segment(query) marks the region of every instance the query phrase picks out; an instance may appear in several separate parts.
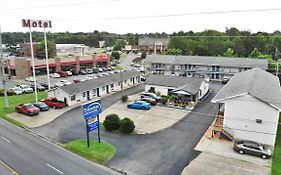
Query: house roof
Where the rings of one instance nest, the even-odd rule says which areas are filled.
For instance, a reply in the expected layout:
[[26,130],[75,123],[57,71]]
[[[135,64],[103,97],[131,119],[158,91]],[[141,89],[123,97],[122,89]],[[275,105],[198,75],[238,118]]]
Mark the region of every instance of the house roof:
[[170,87],[175,88],[174,91],[179,90],[183,90],[192,94],[196,94],[198,92],[201,85],[204,80],[203,78],[187,77],[183,77],[167,75],[152,75],[154,74],[150,75],[149,76],[146,80],[146,84],[150,85],[154,85]]
[[169,38],[139,38],[138,43],[138,45],[143,46],[154,45],[156,43],[164,43],[162,44],[167,46],[169,42]]
[[224,66],[231,67],[248,67],[252,68],[254,67],[258,67],[262,69],[267,69],[268,67],[268,61],[267,59],[263,59],[243,58],[236,58],[220,57],[200,56],[174,56],[168,55],[170,56],[164,55],[166,56],[160,55],[148,55],[146,61],[147,62],[151,63],[176,64],[181,64],[210,65]]
[[248,94],[280,110],[281,110],[281,94],[279,82],[279,79],[275,76],[259,68],[253,68],[253,69],[243,72],[235,74],[230,80],[211,101],[215,103],[240,96],[247,94]]
[[60,89],[66,93],[70,95],[74,95],[78,93],[88,91],[93,89],[99,87],[120,81],[121,81],[121,79],[125,80],[126,79],[140,75],[141,74],[137,71],[133,70],[129,71],[125,71],[121,73],[115,74],[111,74],[107,76],[102,77],[95,79],[90,80],[77,83],[65,86],[60,87],[57,89]]

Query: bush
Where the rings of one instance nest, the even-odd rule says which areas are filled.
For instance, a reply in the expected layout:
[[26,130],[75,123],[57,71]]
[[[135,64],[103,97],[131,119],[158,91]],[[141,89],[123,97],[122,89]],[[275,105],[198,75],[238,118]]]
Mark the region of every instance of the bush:
[[125,96],[125,95],[121,97],[122,102],[126,102],[128,100],[128,96]]
[[168,101],[168,98],[164,97],[163,96],[160,100],[163,105],[166,105]]
[[15,92],[11,90],[8,90],[7,93],[8,97],[9,96],[15,95]]
[[119,131],[125,134],[127,134],[132,133],[135,127],[134,122],[130,119],[126,117],[127,118],[125,118],[121,120],[120,119],[120,124]]
[[4,96],[4,91],[0,91],[0,96]]
[[107,131],[111,131],[116,130],[119,128],[119,124],[120,120],[119,116],[116,114],[111,114],[107,115],[103,123],[104,127]]
[[157,91],[156,94],[157,96],[161,96],[161,92]]

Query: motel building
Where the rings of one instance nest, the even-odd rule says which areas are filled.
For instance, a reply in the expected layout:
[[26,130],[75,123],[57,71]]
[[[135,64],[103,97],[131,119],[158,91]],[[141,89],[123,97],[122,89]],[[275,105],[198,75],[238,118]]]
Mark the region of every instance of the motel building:
[[[73,71],[78,72],[82,69],[91,68],[89,69],[103,68],[107,68],[111,66],[110,57],[110,55],[106,54],[94,54],[96,55],[88,56],[78,56],[63,58],[50,58],[49,61],[49,65],[50,73],[58,72],[59,71]],[[7,65],[6,73],[7,72],[10,76],[14,76],[18,79],[23,79],[27,77],[32,76],[32,62],[31,58],[23,57],[18,57],[16,58],[8,58],[5,60]],[[35,71],[36,75],[42,75],[47,74],[46,64],[46,60],[44,59],[35,59]]]

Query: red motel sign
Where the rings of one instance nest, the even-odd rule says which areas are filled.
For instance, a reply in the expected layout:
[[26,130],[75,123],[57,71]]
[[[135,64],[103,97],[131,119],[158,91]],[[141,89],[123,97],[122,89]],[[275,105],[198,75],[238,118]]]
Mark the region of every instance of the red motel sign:
[[30,28],[28,27],[37,28],[52,28],[52,25],[51,20],[34,20],[26,19],[22,19],[22,27],[26,27]]

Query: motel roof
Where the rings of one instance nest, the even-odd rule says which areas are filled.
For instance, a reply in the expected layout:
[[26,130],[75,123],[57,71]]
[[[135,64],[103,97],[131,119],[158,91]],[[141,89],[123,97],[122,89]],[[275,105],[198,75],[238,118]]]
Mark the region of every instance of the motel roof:
[[199,65],[203,65],[212,66],[212,65],[216,66],[235,67],[249,67],[251,68],[258,67],[262,69],[268,69],[268,60],[266,59],[243,58],[235,58],[221,57],[201,56],[185,56],[159,55],[148,55],[146,59],[147,64],[148,63],[152,63],[173,64],[184,64]]
[[110,85],[111,83],[115,83],[121,81],[123,78],[123,80],[131,78],[137,76],[141,75],[140,74],[138,71],[132,70],[130,71],[124,71],[120,73],[115,74],[111,74],[107,76],[105,76],[95,79],[85,81],[69,85],[60,87],[57,88],[59,89],[70,95],[74,95],[79,93],[92,90],[96,88],[101,87],[106,85]]
[[216,103],[222,101],[223,101],[248,94],[264,102],[277,109],[281,110],[281,94],[279,82],[279,79],[275,76],[259,68],[253,68],[253,69],[243,72],[235,74],[230,80],[219,92],[212,100],[212,102]]

